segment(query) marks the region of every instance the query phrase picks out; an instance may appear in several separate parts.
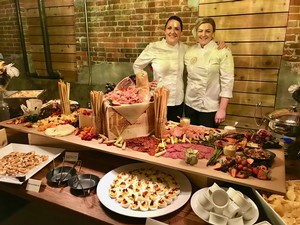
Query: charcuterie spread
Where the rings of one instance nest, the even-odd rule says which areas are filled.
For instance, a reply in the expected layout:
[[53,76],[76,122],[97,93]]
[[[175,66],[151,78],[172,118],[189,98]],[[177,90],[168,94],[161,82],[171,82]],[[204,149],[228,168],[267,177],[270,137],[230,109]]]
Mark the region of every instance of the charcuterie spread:
[[[183,161],[191,166],[197,166],[201,160],[206,166],[235,179],[243,179],[252,177],[267,181],[272,179],[272,166],[276,155],[267,148],[281,148],[278,139],[274,137],[270,131],[263,129],[256,131],[248,131],[238,132],[234,129],[223,130],[190,124],[189,118],[181,118],[179,122],[167,121],[165,111],[168,92],[162,87],[154,89],[153,96],[149,98],[150,92],[136,92],[142,102],[154,102],[152,114],[145,114],[143,110],[149,110],[148,105],[132,108],[131,105],[141,104],[140,100],[136,103],[128,101],[137,95],[127,95],[123,93],[134,87],[140,91],[150,86],[145,74],[139,74],[135,80],[131,77],[126,77],[109,92],[91,91],[90,94],[92,109],[81,109],[78,104],[70,104],[71,113],[67,115],[63,114],[61,102],[52,100],[42,106],[39,115],[25,115],[7,122],[13,124],[23,123],[28,128],[36,129],[48,136],[57,137],[72,135],[84,141],[96,141],[100,144],[117,147],[125,151],[128,149],[144,153],[154,157],[160,157]],[[155,124],[151,133],[146,136],[140,136],[140,128],[150,124]],[[129,120],[126,116],[130,114],[135,114],[138,108],[145,121]],[[106,106],[124,107],[126,114],[120,114],[119,108],[112,109]],[[150,120],[146,122],[146,118],[160,118],[159,121]],[[114,137],[107,135],[113,128]],[[109,124],[113,126],[108,129],[103,128]],[[111,109],[112,113],[105,113]],[[69,91],[65,91],[66,97]],[[123,131],[127,132],[127,137]]]
[[[121,133],[116,139],[109,139],[103,128],[110,117],[106,118],[102,113],[105,108],[101,105],[109,100],[109,104],[116,105],[128,104],[129,102],[124,100],[135,96],[119,95],[116,97],[115,93],[121,93],[128,90],[129,87],[136,87],[135,80],[129,77],[127,77],[117,84],[113,91],[104,94],[101,92],[92,91],[90,95],[92,106],[92,110],[73,107],[69,115],[62,114],[60,102],[55,102],[51,101],[42,108],[39,115],[28,115],[9,121],[14,124],[23,123],[27,127],[32,127],[42,132],[49,136],[63,136],[74,134],[83,140],[88,141],[95,139],[101,144],[113,145],[124,150],[127,148],[141,152],[145,152],[151,156],[185,160],[186,158],[186,149],[197,151],[197,158],[207,160],[207,166],[214,166],[214,170],[219,170],[226,173],[230,176],[243,179],[252,176],[265,180],[271,179],[271,170],[272,164],[276,155],[265,148],[280,148],[279,141],[269,131],[262,129],[256,132],[252,131],[237,132],[232,130],[223,131],[218,129],[191,125],[188,118],[182,118],[180,123],[170,121],[166,121],[165,116],[166,100],[169,94],[163,94],[163,88],[155,89],[154,108],[155,119],[162,111],[160,122],[156,121],[152,135],[127,138],[122,137],[121,130],[125,129],[122,124],[116,123],[115,130]],[[138,75],[139,86],[138,90],[145,89],[147,83],[143,74]],[[144,101],[152,101],[147,96],[143,96]],[[87,120],[80,123],[79,118],[86,118]],[[130,130],[127,132],[132,132],[135,130]],[[141,124],[140,127],[146,124]],[[191,160],[186,160],[187,163]]]

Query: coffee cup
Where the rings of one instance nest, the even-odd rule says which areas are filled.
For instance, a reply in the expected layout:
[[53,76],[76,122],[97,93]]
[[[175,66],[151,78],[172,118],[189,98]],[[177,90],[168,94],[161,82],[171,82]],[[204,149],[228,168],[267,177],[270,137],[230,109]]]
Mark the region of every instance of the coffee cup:
[[251,206],[252,205],[251,202],[250,202],[245,198],[241,192],[236,192],[238,193],[234,195],[232,200],[238,205],[243,213],[247,211]]
[[254,218],[256,214],[256,210],[254,206],[253,205],[252,203],[250,207],[247,211],[246,210],[243,214],[243,216],[245,220],[250,220]]
[[244,221],[242,216],[237,217],[228,219],[228,223],[226,224],[231,225],[244,225]]
[[214,191],[223,189],[216,183],[213,184],[213,185],[208,188],[209,194],[211,195]]
[[217,214],[222,214],[223,210],[228,206],[230,199],[229,201],[229,197],[226,191],[222,189],[221,189],[213,192],[211,196],[211,201],[213,205],[214,212],[219,213]]
[[230,199],[233,199],[233,196],[237,194],[239,192],[234,189],[235,188],[229,187],[227,191],[228,196],[229,194]]
[[209,221],[209,223],[214,224],[222,225],[226,225],[228,220],[228,218],[222,215],[212,212],[210,212]]
[[240,208],[235,202],[231,201],[230,201],[226,208],[223,211],[223,215],[229,218],[231,218],[235,217],[238,213],[240,209]]
[[198,196],[198,201],[203,208],[209,211],[213,208],[214,205],[212,204],[210,195],[209,194],[207,190],[206,192],[205,192],[201,195]]

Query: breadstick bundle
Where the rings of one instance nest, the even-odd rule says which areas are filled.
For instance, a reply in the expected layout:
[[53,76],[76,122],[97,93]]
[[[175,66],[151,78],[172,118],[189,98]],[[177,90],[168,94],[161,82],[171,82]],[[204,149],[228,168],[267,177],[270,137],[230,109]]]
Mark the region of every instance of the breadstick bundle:
[[94,130],[96,134],[102,134],[103,130],[102,116],[103,108],[103,92],[101,91],[91,91],[90,94],[90,99],[92,111],[93,119],[93,124]]
[[59,94],[60,98],[60,102],[62,113],[63,114],[67,115],[71,114],[70,103],[70,83],[66,82],[66,83],[61,80],[59,80],[58,85]]
[[167,88],[163,87],[158,87],[160,88],[156,88],[154,92],[154,104],[155,122],[154,127],[155,131],[155,135],[157,138],[161,138],[164,130],[165,128],[165,124],[167,120],[167,104],[169,95],[169,91]]

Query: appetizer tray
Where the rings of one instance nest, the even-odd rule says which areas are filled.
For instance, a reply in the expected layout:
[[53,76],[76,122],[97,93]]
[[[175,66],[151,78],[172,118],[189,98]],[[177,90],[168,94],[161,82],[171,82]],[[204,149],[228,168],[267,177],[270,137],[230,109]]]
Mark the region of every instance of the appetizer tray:
[[59,148],[47,147],[41,146],[22,144],[12,143],[0,149],[0,159],[1,159],[5,156],[13,152],[28,153],[32,151],[34,151],[36,155],[43,155],[47,156],[47,160],[44,161],[40,163],[36,166],[31,169],[26,173],[23,175],[25,175],[25,179],[19,180],[18,178],[4,174],[0,175],[0,182],[3,182],[17,184],[21,184],[23,183],[30,178],[36,173],[61,154],[64,150],[65,149]]
[[[191,184],[187,177],[183,173],[170,169],[168,169],[146,163],[135,163],[119,167],[111,171],[101,178],[100,182],[98,183],[97,190],[97,195],[101,203],[106,207],[112,211],[126,216],[141,218],[154,217],[165,215],[174,211],[178,209],[184,205],[190,198],[192,189]],[[169,205],[164,208],[158,209],[153,211],[149,210],[149,211],[132,210],[128,208],[124,208],[114,199],[109,196],[109,189],[115,177],[121,172],[126,172],[131,171],[136,169],[156,169],[160,171],[165,172],[173,176],[180,186],[180,193],[174,201]]]
[[272,224],[281,225],[286,225],[286,224],[282,219],[276,212],[264,199],[258,191],[254,189],[252,189],[253,192],[261,204],[269,219],[272,223]]

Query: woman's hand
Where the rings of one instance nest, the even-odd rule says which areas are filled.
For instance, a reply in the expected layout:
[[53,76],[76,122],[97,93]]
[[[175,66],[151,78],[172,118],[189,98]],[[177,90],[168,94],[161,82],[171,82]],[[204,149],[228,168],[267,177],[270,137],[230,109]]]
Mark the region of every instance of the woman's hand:
[[216,114],[215,117],[215,123],[218,124],[219,124],[225,121],[226,113],[226,111],[221,109],[219,109]]
[[221,42],[217,42],[218,46],[217,50],[218,49],[219,50],[225,48],[227,48],[227,46],[225,42],[223,41],[219,41]]
[[150,82],[150,89],[155,89],[157,86],[157,82],[158,84],[157,80],[152,80],[154,81]]

